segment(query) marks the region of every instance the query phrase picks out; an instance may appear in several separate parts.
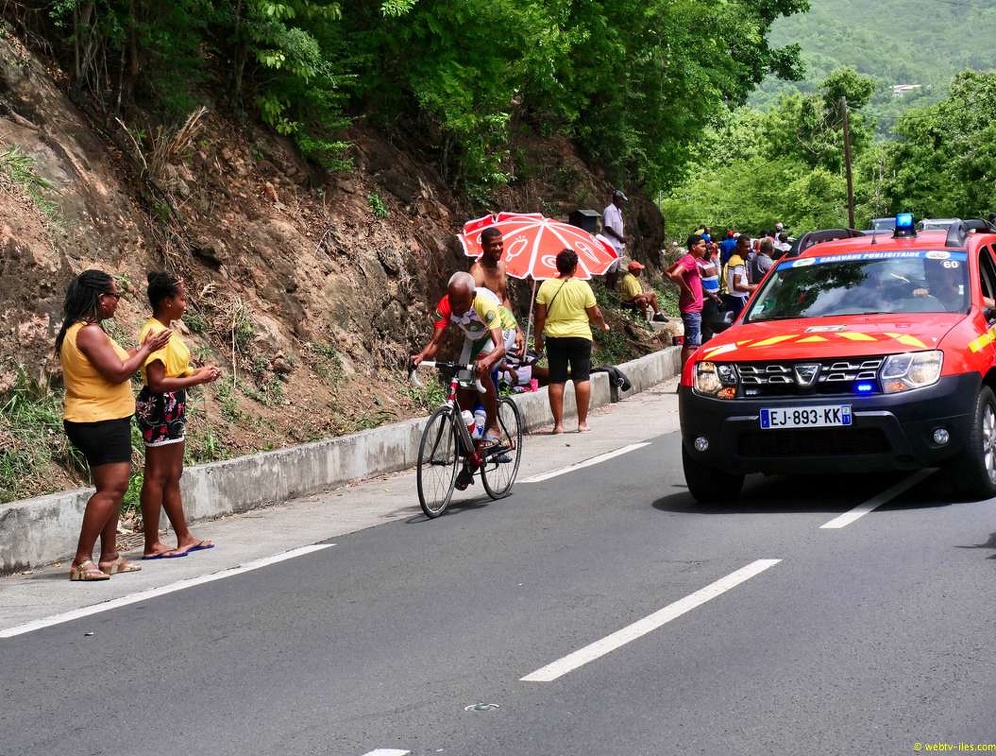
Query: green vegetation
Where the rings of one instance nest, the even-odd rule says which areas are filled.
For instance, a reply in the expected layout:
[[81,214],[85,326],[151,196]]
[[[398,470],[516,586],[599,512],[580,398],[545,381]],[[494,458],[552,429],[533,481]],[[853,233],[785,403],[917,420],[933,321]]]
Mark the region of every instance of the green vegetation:
[[849,107],[854,165],[855,225],[865,228],[871,218],[909,210],[919,217],[986,217],[996,206],[996,160],[988,148],[996,134],[996,73],[963,72],[954,79],[949,96],[935,104],[911,109],[899,117],[893,141],[874,140],[874,124],[865,111],[873,90],[872,79],[843,68],[829,76],[816,95],[784,95],[775,108],[766,113],[746,108],[734,112],[724,123],[709,130],[700,145],[696,171],[662,201],[662,208],[674,236],[707,222],[717,228],[734,227],[752,231],[771,228],[780,219],[796,232],[847,225],[847,202],[840,97],[846,97]]
[[[890,134],[899,114],[909,108],[936,103],[944,97],[955,74],[962,70],[985,70],[993,67],[991,39],[996,32],[996,6],[984,0],[961,0],[945,2],[929,0],[812,0],[809,12],[779,19],[772,24],[771,39],[773,44],[798,43],[806,71],[804,78],[796,83],[767,79],[751,98],[752,105],[765,109],[775,106],[781,95],[791,93],[812,94],[831,72],[847,65],[876,80],[877,90],[868,107],[869,115],[877,122],[881,134]],[[921,87],[901,96],[893,96],[893,85],[917,85]]]
[[730,0],[720,3],[662,0],[617,0],[611,4],[544,0],[463,0],[457,4],[410,0],[178,0],[166,4],[125,0],[56,0],[23,11],[19,21],[34,34],[43,26],[49,47],[61,56],[73,90],[117,117],[137,103],[157,122],[132,126],[132,134],[146,143],[167,124],[177,123],[195,111],[207,82],[220,82],[235,111],[255,114],[279,133],[292,137],[304,156],[332,171],[348,166],[343,129],[357,115],[416,145],[438,163],[446,181],[480,201],[525,170],[510,149],[512,129],[573,138],[593,161],[605,165],[609,180],[661,189],[679,174],[706,121],[718,117],[729,104],[740,104],[767,74],[791,78],[799,74],[797,46],[772,47],[766,38],[775,19],[805,10],[809,0]]
[[62,426],[62,397],[45,386],[34,382],[22,374],[15,387],[0,399],[0,501],[9,501],[34,495],[55,464],[83,473],[87,470],[85,460],[68,442]]
[[20,151],[17,146],[10,146],[0,152],[0,173],[14,184],[22,188],[31,198],[39,210],[51,224],[59,220],[58,206],[51,198],[54,188],[53,184],[38,174],[34,159]]
[[384,201],[379,194],[375,193],[368,194],[368,203],[374,216],[378,218],[386,218],[389,213],[388,209]]

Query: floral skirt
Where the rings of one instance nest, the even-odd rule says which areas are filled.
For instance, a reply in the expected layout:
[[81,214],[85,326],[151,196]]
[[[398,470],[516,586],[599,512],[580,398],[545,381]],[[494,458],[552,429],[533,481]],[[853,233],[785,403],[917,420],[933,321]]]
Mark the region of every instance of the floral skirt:
[[185,422],[186,391],[182,389],[163,393],[152,392],[148,386],[144,386],[137,397],[136,404],[136,421],[146,447],[152,447],[184,442]]

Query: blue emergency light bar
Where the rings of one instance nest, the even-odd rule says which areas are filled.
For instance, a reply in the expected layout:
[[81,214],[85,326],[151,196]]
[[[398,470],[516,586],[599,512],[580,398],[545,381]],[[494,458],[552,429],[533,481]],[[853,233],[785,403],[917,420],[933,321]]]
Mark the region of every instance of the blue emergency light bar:
[[898,213],[896,216],[895,230],[893,236],[897,237],[916,236],[915,223],[913,213]]

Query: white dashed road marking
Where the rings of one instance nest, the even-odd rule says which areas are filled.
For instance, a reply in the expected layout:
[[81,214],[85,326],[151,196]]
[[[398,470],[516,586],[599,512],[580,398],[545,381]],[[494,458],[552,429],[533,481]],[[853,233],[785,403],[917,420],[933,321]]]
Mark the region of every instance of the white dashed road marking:
[[595,465],[621,455],[631,452],[649,445],[651,442],[643,442],[630,445],[583,461],[569,466],[552,471],[535,475],[529,477],[518,481],[520,483],[538,483],[576,470]]
[[754,562],[612,634],[521,678],[524,682],[550,682],[647,634],[779,563],[781,559],[761,559]]
[[865,502],[820,526],[821,529],[839,529],[847,526],[880,506],[882,506],[935,473],[937,469],[928,469],[919,471]]

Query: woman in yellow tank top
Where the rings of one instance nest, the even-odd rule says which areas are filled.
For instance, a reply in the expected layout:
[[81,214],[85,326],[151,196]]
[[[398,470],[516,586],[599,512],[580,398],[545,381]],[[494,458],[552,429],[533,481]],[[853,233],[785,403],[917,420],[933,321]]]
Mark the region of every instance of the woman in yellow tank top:
[[[137,349],[125,350],[104,332],[100,322],[114,316],[120,296],[113,278],[101,270],[86,270],[69,284],[63,308],[64,319],[55,344],[63,368],[65,391],[64,425],[69,441],[86,456],[96,490],[86,504],[77,551],[70,568],[70,579],[76,581],[107,580],[111,574],[136,571],[139,567],[123,559],[116,550],[116,532],[121,503],[128,485],[131,459],[130,420],[136,407],[129,380],[149,354],[163,347],[170,337],[169,331],[152,335]],[[94,564],[92,557],[98,535],[101,541],[99,562]]]

